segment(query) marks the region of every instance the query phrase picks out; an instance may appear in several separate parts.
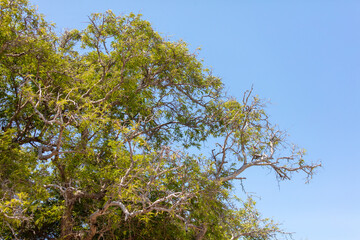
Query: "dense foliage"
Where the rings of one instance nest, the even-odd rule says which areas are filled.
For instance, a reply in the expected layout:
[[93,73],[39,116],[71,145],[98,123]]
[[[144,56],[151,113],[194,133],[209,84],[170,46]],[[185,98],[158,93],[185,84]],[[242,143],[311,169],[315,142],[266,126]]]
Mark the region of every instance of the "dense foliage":
[[259,99],[246,92],[241,102],[228,97],[223,93],[221,80],[213,76],[187,48],[185,42],[171,42],[154,31],[148,22],[133,14],[117,17],[110,11],[103,14],[92,14],[87,29],[66,31],[60,36],[54,33],[53,27],[24,0],[0,0],[0,195],[0,239],[235,239],[269,239],[281,231],[271,220],[261,219],[252,199],[236,200],[229,193],[247,168],[258,166],[272,169],[280,179],[290,179],[292,172],[305,172],[310,178],[316,165],[304,162],[301,151],[287,147],[285,134],[270,124]]

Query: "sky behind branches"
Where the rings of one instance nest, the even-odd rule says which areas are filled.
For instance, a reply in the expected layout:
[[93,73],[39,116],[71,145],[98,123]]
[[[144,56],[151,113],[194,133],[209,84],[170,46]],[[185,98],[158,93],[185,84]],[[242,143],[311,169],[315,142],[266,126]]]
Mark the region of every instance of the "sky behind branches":
[[341,0],[287,1],[235,1],[188,0],[176,1],[104,0],[100,1],[90,0],[31,0],[47,20],[56,23],[58,33],[74,28],[83,29],[88,23],[88,16],[94,12],[103,12],[109,9],[113,10],[116,14],[141,13],[144,19],[148,20],[157,31],[173,40],[184,40],[192,51],[201,46],[199,58],[204,59],[204,65],[213,68],[213,74],[222,78],[227,92],[240,100],[244,91],[254,87],[254,93],[269,102],[267,110],[271,117],[271,121],[289,133],[291,141],[306,149],[308,160],[322,161],[323,167],[309,184],[304,184],[305,180],[302,175],[295,177],[293,181],[278,183],[273,174],[261,169],[253,169],[246,173],[245,190],[257,196],[258,207],[265,217],[272,217],[283,225],[284,229],[290,232],[295,232],[294,239],[307,240],[360,240],[359,222],[360,210],[360,122],[360,1]]

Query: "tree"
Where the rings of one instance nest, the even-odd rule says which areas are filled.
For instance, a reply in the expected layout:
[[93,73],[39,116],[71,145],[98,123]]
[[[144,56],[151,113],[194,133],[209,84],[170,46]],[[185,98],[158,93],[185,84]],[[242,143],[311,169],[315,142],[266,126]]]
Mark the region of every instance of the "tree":
[[[0,167],[0,225],[0,235],[2,239],[153,239],[210,239],[270,239],[282,230],[270,219],[261,219],[251,198],[236,203],[229,194],[246,169],[257,166],[272,169],[280,179],[291,179],[292,172],[303,172],[310,178],[318,164],[306,163],[303,159],[304,152],[294,147],[289,149],[285,134],[269,122],[262,102],[248,90],[240,102],[223,94],[221,80],[211,74],[189,50],[184,42],[172,42],[162,37],[152,29],[148,22],[133,14],[117,17],[110,11],[103,14],[92,14],[87,29],[66,31],[60,36],[54,33],[53,27],[24,0],[0,0],[0,97]],[[216,142],[209,150],[202,146],[206,143]]]

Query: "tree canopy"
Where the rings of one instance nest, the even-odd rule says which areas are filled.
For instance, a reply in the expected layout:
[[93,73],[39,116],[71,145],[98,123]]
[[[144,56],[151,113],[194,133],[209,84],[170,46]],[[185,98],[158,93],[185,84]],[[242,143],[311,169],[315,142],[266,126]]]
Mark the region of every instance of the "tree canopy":
[[65,31],[61,36],[54,32],[54,26],[50,24],[25,0],[0,0],[0,199],[0,239],[271,239],[282,231],[271,219],[261,219],[252,199],[235,199],[231,193],[246,169],[258,166],[271,169],[279,179],[291,179],[293,172],[303,172],[309,179],[319,164],[309,163],[303,159],[304,151],[288,144],[285,133],[270,123],[261,100],[247,90],[240,101],[225,95],[221,80],[205,68],[195,53],[190,53],[185,42],[168,40],[155,31],[148,22],[137,15],[117,16],[110,11],[92,14],[86,29]]

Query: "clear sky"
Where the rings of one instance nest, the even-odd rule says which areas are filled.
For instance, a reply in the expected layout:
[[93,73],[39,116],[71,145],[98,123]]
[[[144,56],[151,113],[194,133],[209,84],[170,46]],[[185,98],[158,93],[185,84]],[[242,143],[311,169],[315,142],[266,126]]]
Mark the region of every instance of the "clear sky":
[[244,183],[247,191],[252,192],[259,197],[258,206],[264,217],[272,217],[283,225],[284,229],[290,232],[295,232],[294,239],[307,240],[360,240],[360,139],[360,0],[314,0],[310,1],[292,0],[255,1],[167,0],[60,0],[31,0],[49,21],[56,23],[59,33],[65,29],[82,28],[87,24],[90,12],[103,12],[111,8],[116,14],[141,13],[144,19],[149,20],[157,31],[174,39],[182,39],[189,44],[190,49],[203,48],[199,55],[204,61],[205,65],[212,68],[214,74],[222,78],[229,94],[240,99],[244,91],[253,85],[255,93],[271,102],[267,108],[273,122],[289,132],[291,141],[306,149],[309,160],[322,161],[323,167],[309,184],[304,184],[303,176],[296,177],[292,182],[277,182],[273,174],[260,169],[252,170],[247,175],[248,179]]

